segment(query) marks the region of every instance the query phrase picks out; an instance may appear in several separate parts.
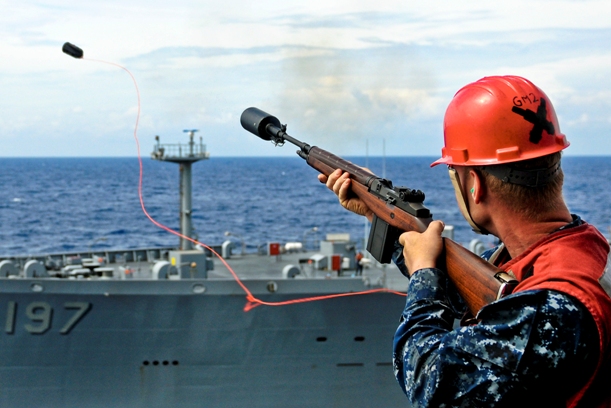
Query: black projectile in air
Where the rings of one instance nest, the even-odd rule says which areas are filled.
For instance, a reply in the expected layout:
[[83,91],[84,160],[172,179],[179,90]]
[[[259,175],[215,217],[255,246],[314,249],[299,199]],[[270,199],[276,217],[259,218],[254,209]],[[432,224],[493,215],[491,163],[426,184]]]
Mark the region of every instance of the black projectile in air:
[[80,48],[68,42],[67,42],[63,44],[62,51],[67,54],[75,58],[79,59],[83,57],[83,50]]

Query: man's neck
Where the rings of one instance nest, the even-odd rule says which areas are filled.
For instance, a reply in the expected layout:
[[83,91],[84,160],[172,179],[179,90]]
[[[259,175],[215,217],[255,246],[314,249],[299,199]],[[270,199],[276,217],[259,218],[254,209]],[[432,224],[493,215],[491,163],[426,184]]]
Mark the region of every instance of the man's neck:
[[514,258],[522,253],[539,240],[562,227],[573,220],[570,213],[566,208],[543,215],[536,220],[530,220],[515,214],[495,217],[498,221],[495,224],[495,234],[504,244],[512,258]]

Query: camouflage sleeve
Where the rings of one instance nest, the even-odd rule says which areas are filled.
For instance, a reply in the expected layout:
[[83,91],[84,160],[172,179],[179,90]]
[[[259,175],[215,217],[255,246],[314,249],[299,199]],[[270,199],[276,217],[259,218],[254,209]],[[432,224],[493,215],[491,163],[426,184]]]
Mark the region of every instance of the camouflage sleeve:
[[585,382],[593,371],[598,359],[598,335],[591,316],[580,303],[561,293],[546,290],[523,292],[509,296],[486,307],[480,313],[480,324],[453,329],[455,315],[447,300],[452,287],[443,271],[436,269],[422,269],[413,274],[409,284],[406,306],[394,339],[394,369],[397,380],[413,406],[422,407],[491,407],[528,401],[533,402],[544,396],[546,406],[565,405],[567,398]]
[[[448,293],[448,302],[453,312],[456,316],[456,318],[459,318],[467,312],[467,308],[466,304],[459,293],[455,290],[449,290],[445,293]],[[410,279],[409,273],[405,264],[405,259],[403,255],[403,245],[402,247],[397,240],[394,245],[394,251],[392,255],[392,259],[400,271],[406,278]],[[448,279],[447,284],[453,287],[453,285]]]
[[398,268],[401,273],[407,278],[410,279],[409,274],[407,268],[405,264],[405,260],[403,254],[403,248],[398,241],[394,241],[394,250],[392,256],[392,260]]

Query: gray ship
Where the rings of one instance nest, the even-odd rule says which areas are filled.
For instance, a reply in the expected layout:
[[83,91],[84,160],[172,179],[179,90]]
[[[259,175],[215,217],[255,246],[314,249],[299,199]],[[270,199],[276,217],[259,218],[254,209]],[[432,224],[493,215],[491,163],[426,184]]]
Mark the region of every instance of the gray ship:
[[[182,238],[178,247],[12,257],[0,260],[0,316],[5,330],[0,334],[0,407],[385,407],[406,405],[405,398],[394,379],[391,360],[392,340],[405,300],[403,296],[382,292],[277,306],[256,305],[246,299],[246,291],[210,249],[194,247],[192,242]],[[252,296],[265,302],[279,302],[319,296],[382,289],[405,291],[407,284],[395,267],[367,262],[361,276],[355,276],[355,245],[345,234],[336,234],[321,242],[316,251],[304,251],[304,243],[272,243],[257,254],[245,254],[228,241],[211,249],[223,256]],[[194,131],[189,131],[189,145],[155,145],[153,159],[178,163],[181,176],[181,234],[191,237],[191,164],[209,157],[203,144],[193,142]]]

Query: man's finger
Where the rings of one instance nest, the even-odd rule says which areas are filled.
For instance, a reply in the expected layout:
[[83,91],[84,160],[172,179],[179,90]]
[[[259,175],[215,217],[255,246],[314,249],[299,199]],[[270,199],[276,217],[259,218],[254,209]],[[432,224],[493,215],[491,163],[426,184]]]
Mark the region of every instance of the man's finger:
[[399,242],[401,246],[405,246],[406,244],[415,233],[416,235],[420,234],[414,231],[410,231],[404,233],[399,236]]
[[326,184],[329,189],[332,190],[337,180],[343,172],[339,169],[337,169],[328,176]]
[[349,196],[351,181],[352,180],[348,178],[342,182],[338,191],[338,196],[340,200],[340,202],[347,200]]
[[441,221],[432,221],[425,232],[431,234],[438,235],[440,236],[443,231],[445,227],[445,224]]
[[345,181],[350,177],[349,173],[342,173],[340,177],[336,179],[332,189],[335,193],[335,194],[339,196],[340,192],[340,190]]

